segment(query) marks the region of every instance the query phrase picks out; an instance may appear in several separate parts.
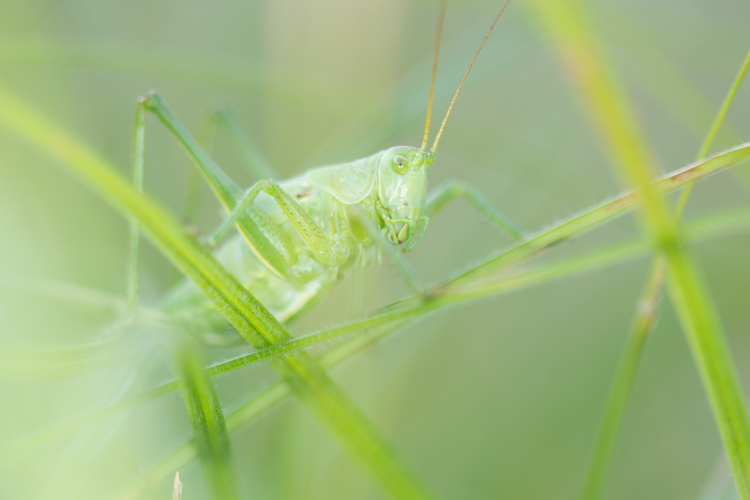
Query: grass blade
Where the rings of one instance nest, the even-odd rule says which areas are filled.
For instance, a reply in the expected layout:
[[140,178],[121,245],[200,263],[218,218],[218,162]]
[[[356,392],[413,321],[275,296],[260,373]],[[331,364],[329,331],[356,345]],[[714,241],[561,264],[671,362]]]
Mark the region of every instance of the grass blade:
[[[629,397],[646,340],[655,326],[661,293],[663,287],[666,262],[663,255],[659,254],[655,259],[644,291],[638,301],[638,311],[615,377],[610,397],[606,407],[602,426],[599,432],[589,472],[582,496],[583,500],[594,500],[601,496],[607,471],[611,460],[612,453]],[[714,120],[710,129],[697,154],[698,159],[707,155],[722,124],[734,97],[750,65],[750,53],[748,53]],[[683,190],[677,203],[675,223],[679,222],[692,190],[694,183],[690,183]]]
[[637,312],[615,375],[594,449],[587,477],[581,498],[587,500],[593,500],[601,496],[604,484],[613,453],[616,440],[632,389],[637,371],[647,339],[653,329],[658,312],[658,300],[661,295],[665,271],[665,261],[660,255],[654,261],[645,287],[638,302]]
[[[625,177],[638,188],[643,202],[642,221],[666,259],[670,294],[690,344],[729,458],[738,491],[742,499],[750,499],[750,422],[737,375],[717,316],[695,266],[679,238],[666,204],[652,183],[656,171],[651,154],[642,138],[628,100],[598,45],[581,3],[574,1],[556,1],[538,0],[534,4],[544,30],[555,39],[567,68],[587,107],[588,111]],[[702,149],[707,149],[721,122],[723,108]],[[624,404],[627,392],[612,395],[613,406]],[[623,368],[623,384],[632,378],[634,366]],[[629,362],[637,361],[638,351],[634,349]],[[659,288],[658,279],[650,283]],[[606,459],[606,449],[599,458]]]
[[175,349],[174,360],[175,370],[178,375],[179,384],[194,434],[194,441],[214,500],[234,500],[239,498],[235,468],[230,445],[230,439],[220,402],[211,381],[204,369],[204,363],[197,346],[189,340],[181,339]]
[[[531,235],[525,240],[505,250],[433,288],[432,293],[447,293],[451,288],[484,278],[499,270],[582,234],[638,206],[643,201],[639,189],[627,192],[576,215],[570,217],[560,223]],[[692,164],[673,172],[653,182],[650,188],[655,194],[662,195],[696,181],[721,170],[750,159],[750,141],[720,153],[712,157]]]
[[[226,421],[228,430],[232,432],[240,428],[294,393],[293,389],[289,381],[282,380],[267,388],[227,415]],[[197,457],[198,453],[198,447],[193,439],[178,448],[118,497],[117,500],[133,500],[140,497],[147,489],[172,474],[173,471]],[[333,348],[318,359],[321,367],[327,369],[334,366],[375,342],[391,331],[405,325],[401,324],[393,325],[374,331],[371,335],[355,337]]]

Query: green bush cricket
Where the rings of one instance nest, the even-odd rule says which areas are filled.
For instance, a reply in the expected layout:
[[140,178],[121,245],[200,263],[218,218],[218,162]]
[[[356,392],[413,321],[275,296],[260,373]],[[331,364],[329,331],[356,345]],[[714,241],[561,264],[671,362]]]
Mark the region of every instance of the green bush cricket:
[[[287,322],[306,312],[339,280],[355,267],[365,267],[380,258],[383,249],[415,292],[421,291],[417,278],[401,254],[411,251],[421,239],[431,218],[455,198],[462,197],[514,239],[521,239],[521,233],[475,189],[456,182],[447,184],[427,195],[427,177],[448,118],[465,80],[491,32],[507,6],[507,1],[493,22],[458,86],[432,145],[427,149],[444,7],[439,20],[425,130],[421,147],[395,146],[358,160],[311,169],[294,178],[280,181],[264,178],[245,192],[215,163],[180,122],[160,95],[154,91],[139,100],[136,119],[134,172],[137,186],[142,182],[145,117],[147,111],[153,112],[185,148],[229,215],[204,242],[211,247],[219,245],[235,225],[241,234],[226,241],[218,250],[218,258],[237,278],[279,321]],[[242,139],[243,132],[236,117],[228,110],[219,110],[211,120],[219,130],[224,130],[236,146],[251,153],[245,157],[261,158],[250,143]],[[182,309],[179,303],[198,310],[208,310],[197,305],[206,299],[193,286],[178,290],[170,302],[170,309]],[[134,243],[131,265],[131,303],[135,304],[137,247]],[[257,159],[250,167],[261,177],[270,170]],[[205,332],[214,321],[200,321],[192,314],[198,331]],[[216,329],[227,330],[219,317]]]

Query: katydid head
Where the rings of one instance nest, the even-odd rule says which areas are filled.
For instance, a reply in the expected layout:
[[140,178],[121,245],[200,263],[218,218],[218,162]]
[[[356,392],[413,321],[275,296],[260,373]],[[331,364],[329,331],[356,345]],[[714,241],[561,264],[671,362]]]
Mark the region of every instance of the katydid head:
[[[407,146],[397,146],[384,151],[381,155],[377,170],[377,192],[378,210],[380,217],[383,222],[386,235],[391,242],[398,245],[409,241],[413,237],[415,228],[422,216],[425,204],[427,187],[427,170],[434,160],[434,155],[428,153],[421,149]],[[412,248],[407,244],[403,250],[407,251]]]
[[408,252],[415,246],[424,232],[428,220],[423,214],[426,202],[427,178],[427,170],[434,161],[437,148],[443,133],[446,123],[464,83],[487,39],[510,2],[507,0],[487,32],[463,77],[455,93],[433,143],[431,149],[427,150],[441,33],[444,19],[446,4],[446,0],[442,2],[438,26],[431,82],[423,141],[420,148],[401,146],[390,148],[381,154],[377,172],[377,208],[388,239],[396,245],[404,244],[403,251]]

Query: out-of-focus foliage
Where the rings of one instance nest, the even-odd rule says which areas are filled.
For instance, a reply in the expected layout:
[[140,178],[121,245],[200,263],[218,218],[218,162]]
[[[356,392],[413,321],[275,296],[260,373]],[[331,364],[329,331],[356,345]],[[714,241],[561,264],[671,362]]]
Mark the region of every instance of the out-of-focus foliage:
[[[136,97],[157,87],[191,131],[200,135],[204,113],[218,103],[231,103],[272,164],[287,177],[319,164],[354,159],[395,144],[420,144],[438,4],[414,1],[121,2],[4,0],[0,20],[0,82],[127,171]],[[604,269],[438,312],[351,359],[332,373],[420,477],[443,498],[571,498],[579,494],[608,391],[649,265],[648,256]],[[0,451],[44,428],[103,407],[171,378],[169,358],[158,331],[115,324],[123,308],[128,247],[126,222],[35,150],[2,130],[0,137],[0,390]],[[522,0],[511,5],[478,60],[448,124],[430,180],[433,187],[451,176],[472,184],[522,228],[533,231],[617,193],[624,188],[546,36]],[[633,101],[647,140],[665,172],[690,163],[750,43],[746,25],[750,6],[737,0],[626,2],[585,2],[611,64]],[[720,469],[721,444],[691,356],[668,300],[664,300],[659,324],[647,346],[606,488],[606,498],[698,498]],[[182,401],[176,393],[38,445],[0,456],[1,498],[105,498],[124,489],[193,434]],[[381,495],[379,488],[298,401],[289,400],[231,436],[245,498],[366,498]],[[696,244],[693,249],[721,315],[741,377],[748,386],[748,234],[738,234]],[[410,259],[425,282],[437,281],[509,242],[460,201],[435,218]],[[409,293],[402,280],[387,263],[339,285],[320,306],[291,329],[297,335],[359,317]],[[449,2],[436,88],[435,117],[440,117],[498,6],[497,2]],[[190,163],[171,137],[150,117],[147,130],[145,190],[177,213],[182,210]],[[686,219],[748,204],[747,167],[700,181],[686,211]],[[223,408],[232,409],[276,380],[276,373],[259,363],[216,381]],[[628,215],[538,258],[549,262],[641,234],[636,219]],[[141,304],[153,308],[180,276],[148,243],[143,245]],[[750,91],[741,89],[713,150],[724,150],[750,135]],[[184,498],[205,498],[210,493],[196,461],[180,470]],[[222,139],[214,157],[244,186],[252,182]],[[205,189],[198,227],[205,233],[218,222],[218,206]],[[172,473],[142,498],[169,498]],[[213,361],[243,352],[236,348],[210,350]]]

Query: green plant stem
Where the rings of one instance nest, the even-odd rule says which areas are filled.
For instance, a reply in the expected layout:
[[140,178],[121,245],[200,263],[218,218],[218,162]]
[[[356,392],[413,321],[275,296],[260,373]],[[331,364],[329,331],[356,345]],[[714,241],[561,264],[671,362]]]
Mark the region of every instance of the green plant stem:
[[180,388],[193,431],[194,436],[193,441],[198,452],[214,500],[234,500],[239,498],[238,487],[230,441],[230,437],[219,400],[211,381],[204,369],[204,362],[198,345],[191,339],[179,339],[176,344],[173,357]]
[[[127,277],[127,305],[129,314],[133,314],[137,306],[139,286],[139,256],[140,230],[137,222],[133,216],[129,217],[130,241],[130,248],[129,263]],[[144,147],[145,121],[146,109],[141,105],[137,106],[135,121],[135,136],[133,148],[132,174],[134,188],[138,194],[143,194],[144,170]]]
[[[228,431],[234,432],[264,412],[268,410],[289,396],[293,394],[293,390],[288,381],[281,380],[265,389],[233,411],[228,414],[226,419]],[[178,448],[165,458],[129,488],[117,497],[117,500],[132,500],[138,498],[151,486],[157,483],[197,456],[198,448],[193,439]],[[372,331],[370,335],[357,336],[335,347],[318,358],[321,368],[328,369],[342,362],[361,350],[375,342],[394,329],[402,327],[406,322],[395,325],[391,325],[378,330]]]
[[652,183],[656,170],[651,154],[642,136],[626,96],[598,45],[592,26],[588,21],[583,3],[573,0],[537,0],[534,5],[545,32],[553,37],[568,71],[583,100],[597,130],[608,145],[613,159],[626,178],[638,188],[643,207],[641,213],[644,225],[663,254],[668,269],[667,278],[670,295],[688,339],[714,414],[731,465],[740,499],[750,499],[750,422],[737,375],[719,321],[694,264],[678,235],[666,203]]
[[[537,254],[556,245],[579,235],[636,207],[641,201],[640,190],[633,190],[620,195],[615,198],[575,215],[552,227],[544,229],[477,265],[442,283],[433,289],[433,293],[446,293],[457,286],[486,277],[503,268]],[[670,192],[725,168],[746,160],[750,157],[750,142],[738,146],[664,176],[650,185],[653,192],[660,195]]]
[[[25,105],[17,97],[0,90],[0,122],[38,147],[60,159],[70,171],[107,202],[126,216],[134,216],[143,231],[168,258],[190,279],[197,285],[247,341],[259,348],[291,338],[289,332],[207,251],[195,242],[182,228],[180,224],[157,203],[146,196],[139,195],[116,171],[110,164]],[[396,457],[367,419],[337,387],[306,353],[299,352],[281,357],[274,365],[284,377],[291,381],[296,394],[317,414],[374,475],[387,492],[397,498],[424,498],[429,496]]]
[[616,440],[632,389],[645,344],[653,326],[658,313],[658,303],[664,279],[665,261],[661,255],[654,260],[648,280],[639,300],[637,310],[610,392],[592,456],[591,463],[581,498],[585,500],[593,500],[600,497],[611,460]]
[[[601,495],[615,444],[633,385],[636,372],[646,340],[655,326],[664,279],[666,261],[663,254],[659,253],[655,258],[643,292],[638,301],[638,311],[624,350],[605,411],[582,496],[583,500],[595,500]],[[713,122],[696,156],[697,161],[707,155],[720,128],[736,93],[750,65],[750,53],[748,53]],[[690,183],[682,190],[676,206],[675,225],[678,224],[691,193],[694,183]]]

